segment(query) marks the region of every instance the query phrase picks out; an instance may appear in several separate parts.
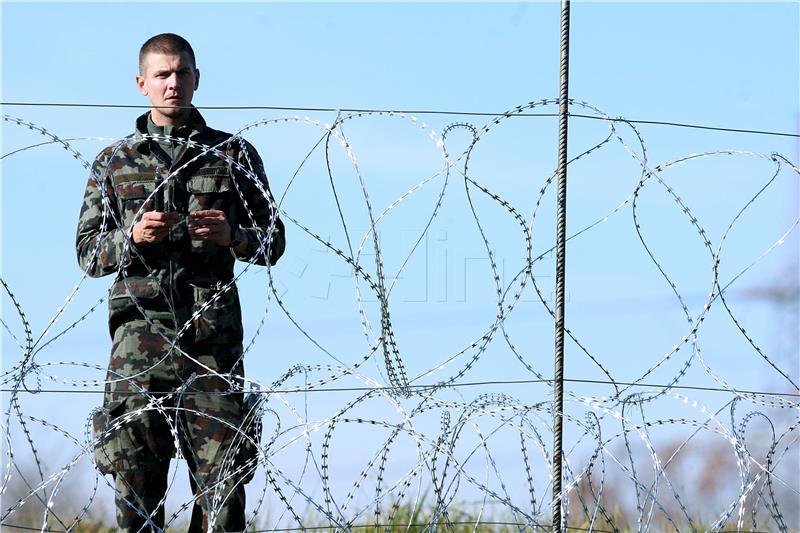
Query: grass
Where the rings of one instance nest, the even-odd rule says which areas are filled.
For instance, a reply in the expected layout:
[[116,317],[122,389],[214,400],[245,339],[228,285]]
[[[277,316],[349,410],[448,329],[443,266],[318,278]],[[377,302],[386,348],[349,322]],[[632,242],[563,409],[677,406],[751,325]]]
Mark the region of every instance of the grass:
[[[480,513],[478,508],[473,505],[458,502],[449,504],[444,513],[435,504],[413,506],[413,502],[401,502],[381,511],[380,524],[375,524],[375,515],[365,516],[352,524],[348,524],[345,530],[355,533],[375,533],[380,532],[401,533],[431,533],[435,532],[458,533],[484,532],[489,533],[529,533],[550,531],[547,526],[535,527],[518,524],[511,512],[507,510]],[[2,530],[12,532],[27,532],[41,530],[42,511],[23,507],[3,524]],[[283,524],[274,531],[305,531],[323,533],[340,531],[316,513],[311,516],[303,517],[303,527],[293,523]],[[112,519],[86,516],[69,531],[77,533],[111,533],[117,531]],[[614,527],[604,522],[595,522],[591,531],[629,533],[636,531],[635,523],[617,509],[613,514]],[[276,524],[270,522],[268,513],[249,527],[249,532],[272,531]],[[570,520],[569,531],[589,531],[589,521]],[[665,522],[651,524],[650,532],[675,531],[675,526]],[[188,530],[188,522],[182,522],[167,529],[167,533],[178,533]],[[65,531],[64,527],[52,518],[49,523],[50,531]],[[695,531],[705,531],[710,524],[695,522]],[[61,512],[62,520],[72,519],[74,514]],[[736,531],[735,524],[728,524],[722,531]],[[680,533],[691,531],[687,523],[685,529],[679,524]],[[758,531],[772,531],[767,525]],[[798,533],[797,529],[791,529],[791,533]],[[12,527],[7,524],[11,524],[22,527]]]

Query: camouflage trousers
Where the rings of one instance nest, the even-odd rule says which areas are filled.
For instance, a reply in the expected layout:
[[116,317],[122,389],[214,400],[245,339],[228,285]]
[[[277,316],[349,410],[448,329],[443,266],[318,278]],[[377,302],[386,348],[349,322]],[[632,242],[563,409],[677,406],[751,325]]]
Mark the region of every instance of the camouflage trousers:
[[[152,326],[142,319],[121,324],[115,331],[104,399],[105,433],[95,450],[101,472],[113,474],[115,480],[117,521],[120,531],[159,531],[164,529],[165,515],[164,502],[167,489],[170,460],[175,456],[175,441],[179,445],[188,466],[194,500],[189,532],[216,531],[242,531],[245,524],[245,480],[237,471],[243,440],[240,429],[243,420],[242,393],[230,394],[231,381],[213,373],[243,375],[240,345],[226,346],[202,344],[181,347],[191,358],[169,348],[175,332],[157,322]],[[181,394],[174,392],[183,387]]]

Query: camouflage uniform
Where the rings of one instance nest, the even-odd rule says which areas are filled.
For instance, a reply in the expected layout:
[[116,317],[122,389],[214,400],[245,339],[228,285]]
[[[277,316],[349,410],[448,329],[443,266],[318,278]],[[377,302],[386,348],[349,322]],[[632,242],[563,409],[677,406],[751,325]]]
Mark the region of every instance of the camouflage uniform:
[[[117,274],[109,295],[109,327],[113,342],[103,408],[94,419],[102,437],[95,444],[100,469],[115,476],[118,525],[128,531],[163,529],[165,496],[169,463],[176,438],[189,465],[191,486],[195,496],[191,531],[206,530],[211,520],[215,531],[235,531],[244,528],[244,475],[231,473],[240,465],[231,456],[241,453],[242,395],[225,393],[240,385],[243,329],[237,287],[224,288],[232,278],[235,258],[259,264],[275,264],[285,247],[283,223],[274,215],[268,199],[238,165],[256,174],[265,193],[270,194],[260,158],[251,145],[208,127],[195,108],[188,124],[172,133],[218,150],[215,154],[201,147],[164,146],[164,141],[145,140],[136,135],[147,133],[148,113],[138,118],[136,132],[124,142],[105,148],[95,160],[80,212],[76,245],[79,264],[92,277]],[[171,228],[169,238],[155,244],[133,245],[129,229],[153,203],[148,198],[154,190],[156,176],[163,177],[167,210],[184,214],[201,209],[222,209],[232,227],[241,227],[248,235],[248,250],[242,256],[211,241],[191,241],[184,221]],[[190,161],[186,167],[167,180],[170,173]],[[259,242],[263,243],[267,253],[259,253]],[[152,398],[165,400],[156,406]],[[182,395],[173,393],[183,386]]]

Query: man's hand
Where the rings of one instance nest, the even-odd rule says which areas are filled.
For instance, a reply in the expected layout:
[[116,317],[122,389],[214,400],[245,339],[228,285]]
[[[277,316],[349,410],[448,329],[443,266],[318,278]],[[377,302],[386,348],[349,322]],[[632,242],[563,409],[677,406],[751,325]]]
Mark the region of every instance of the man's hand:
[[222,247],[229,246],[231,241],[231,228],[224,212],[219,210],[202,210],[189,213],[188,228],[189,234],[192,240],[211,241]]
[[149,211],[142,214],[142,219],[133,226],[133,240],[135,244],[157,243],[165,239],[168,235],[170,227],[179,222],[181,216],[176,212],[161,212]]

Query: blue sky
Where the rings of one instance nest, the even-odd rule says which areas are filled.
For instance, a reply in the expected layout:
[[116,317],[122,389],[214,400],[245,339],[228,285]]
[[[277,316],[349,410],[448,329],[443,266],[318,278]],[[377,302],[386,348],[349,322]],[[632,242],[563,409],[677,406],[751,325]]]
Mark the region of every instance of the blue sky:
[[[3,3],[2,9],[2,101],[147,104],[134,85],[138,47],[147,37],[166,30],[181,34],[193,44],[202,76],[194,104],[499,112],[558,94],[558,3],[199,4]],[[797,3],[577,3],[572,4],[570,95],[613,116],[798,133],[800,129],[800,21]],[[569,245],[568,325],[620,380],[636,379],[687,333],[686,317],[636,236],[630,205]],[[421,375],[482,334],[496,315],[492,277],[460,175],[452,174],[441,211],[406,266],[392,296],[392,318],[409,375]],[[73,258],[74,227],[86,178],[84,170],[59,147],[32,149],[2,160],[2,275],[22,303],[35,332],[41,332],[82,275]],[[290,223],[287,254],[272,272],[287,309],[306,331],[349,365],[366,353],[351,274],[333,254]],[[470,161],[470,176],[510,202],[530,222],[537,195],[555,165],[556,121],[550,117],[503,121],[479,142]],[[323,132],[313,126],[291,123],[258,128],[247,134],[264,158],[272,189],[287,212],[339,246],[345,246],[320,152],[315,152],[290,188],[288,179]],[[378,213],[409,188],[443,170],[443,161],[425,129],[395,116],[352,120],[344,127]],[[662,175],[693,210],[715,247],[737,212],[774,174],[770,162],[747,156],[713,156],[668,169]],[[639,221],[649,247],[679,287],[695,317],[711,287],[712,258],[664,188],[648,184],[641,193]],[[248,333],[254,333],[267,305],[266,325],[247,360],[248,374],[267,384],[296,362],[331,364],[267,297],[265,271],[253,268],[242,279]],[[570,166],[570,232],[607,215],[633,192],[642,169],[618,141]],[[798,179],[785,169],[731,231],[719,263],[722,280],[729,280],[758,258],[797,220]],[[797,231],[738,280],[731,294],[735,314],[764,350],[797,376],[796,336],[785,354],[773,305],[744,297],[749,290],[797,278]],[[727,150],[779,153],[798,164],[798,139],[641,125],[651,166],[699,152]],[[741,336],[722,307],[715,306],[700,334],[704,353],[713,369],[739,388],[786,387]],[[3,113],[27,119],[63,137],[118,138],[130,132],[139,110],[3,106]],[[441,175],[392,211],[380,229],[387,274],[395,274],[424,227],[443,184]],[[551,372],[552,324],[529,285],[506,326],[526,362],[547,376]],[[473,188],[475,207],[508,282],[523,267],[524,242],[513,218]],[[104,306],[38,356],[41,363],[76,359],[104,367],[109,347]],[[341,149],[331,160],[351,232],[359,239],[369,227],[355,176]],[[499,339],[463,380],[533,378]],[[292,111],[206,110],[204,116],[213,127],[233,131],[257,120],[296,114]],[[53,332],[69,325],[101,297],[112,279],[86,281]],[[539,254],[554,245],[553,186],[536,215],[533,250]],[[570,124],[571,155],[606,138],[607,124],[574,118]],[[3,123],[2,154],[45,140],[33,131]],[[572,344],[568,344],[567,376],[600,377],[599,370]],[[60,423],[76,433],[99,397],[80,397]],[[418,115],[437,133],[456,120],[483,126],[488,117]],[[546,295],[552,290],[553,259],[544,258],[535,271]],[[648,381],[661,383],[676,374],[685,359],[682,352]],[[544,401],[549,393],[545,386],[507,391],[528,402]],[[7,370],[18,360],[19,350],[4,330],[2,365]],[[58,375],[96,380],[102,373],[60,365],[51,370]],[[74,143],[89,161],[109,140],[87,140]],[[22,330],[5,295],[2,315],[17,337]],[[455,157],[469,140],[462,130],[446,140]],[[695,363],[685,382],[715,385]],[[467,363],[463,358],[423,382],[444,378]],[[48,413],[55,405],[44,398],[30,404],[33,412]],[[382,362],[366,365],[363,372],[382,381]],[[641,156],[631,131],[623,126],[619,134]],[[326,123],[336,114],[296,112]],[[376,305],[366,300],[368,317],[377,323]]]

